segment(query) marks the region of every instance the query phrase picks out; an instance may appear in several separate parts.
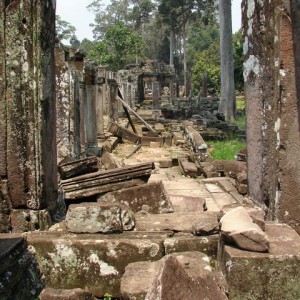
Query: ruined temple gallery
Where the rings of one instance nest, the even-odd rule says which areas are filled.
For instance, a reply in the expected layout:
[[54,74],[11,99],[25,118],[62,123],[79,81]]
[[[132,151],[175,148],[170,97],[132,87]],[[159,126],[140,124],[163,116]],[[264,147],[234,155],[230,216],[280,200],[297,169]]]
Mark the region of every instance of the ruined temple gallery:
[[[205,95],[189,98],[191,86],[181,87],[173,66],[147,59],[142,65],[134,64],[116,72],[87,60],[79,50],[63,47],[55,41],[55,0],[2,0],[0,4],[0,291],[0,299],[58,299],[159,299],[166,300],[189,299],[300,299],[300,45],[300,0],[242,1],[242,10],[246,120],[246,132],[218,116],[219,98]],[[224,137],[229,131],[246,138],[247,148],[237,152],[235,160],[212,160],[207,141]]]

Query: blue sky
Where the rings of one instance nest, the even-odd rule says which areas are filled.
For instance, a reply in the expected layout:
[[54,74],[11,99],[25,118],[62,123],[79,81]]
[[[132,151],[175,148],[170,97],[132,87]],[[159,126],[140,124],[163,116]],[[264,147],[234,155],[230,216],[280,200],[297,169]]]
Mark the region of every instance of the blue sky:
[[[94,15],[87,10],[86,6],[92,2],[92,0],[57,0],[57,9],[56,13],[61,16],[62,19],[67,21],[76,27],[77,31],[76,34],[80,41],[81,40],[86,37],[86,38],[93,39],[92,28],[88,25],[94,22]],[[241,25],[241,0],[232,0],[232,11],[233,29],[233,33],[240,29]],[[110,0],[103,0],[102,2],[107,5],[110,1]]]

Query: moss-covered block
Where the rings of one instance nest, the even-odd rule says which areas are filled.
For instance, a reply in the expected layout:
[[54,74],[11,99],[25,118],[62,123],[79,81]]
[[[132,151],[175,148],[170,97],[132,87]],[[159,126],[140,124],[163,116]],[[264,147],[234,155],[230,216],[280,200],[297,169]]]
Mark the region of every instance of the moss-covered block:
[[229,287],[230,299],[253,299],[257,300],[270,299],[284,299],[289,300],[300,299],[300,237],[294,230],[287,225],[281,224],[267,224],[266,228],[266,232],[270,240],[270,248],[268,253],[261,253],[245,251],[227,245],[224,247],[223,258],[221,264],[224,273]]

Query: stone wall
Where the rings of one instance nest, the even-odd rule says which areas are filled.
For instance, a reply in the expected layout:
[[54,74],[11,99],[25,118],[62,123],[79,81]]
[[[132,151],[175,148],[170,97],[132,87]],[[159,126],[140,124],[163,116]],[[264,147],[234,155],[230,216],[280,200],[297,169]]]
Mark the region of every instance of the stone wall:
[[27,0],[19,1],[0,1],[0,125],[0,173],[1,187],[7,184],[6,195],[0,195],[0,199],[9,199],[11,207],[15,209],[28,209],[37,210],[46,208],[54,213],[56,207],[57,191],[57,175],[55,129],[56,117],[55,96],[54,60],[55,18],[55,1],[49,0]]
[[300,150],[299,125],[296,87],[295,60],[293,40],[293,28],[290,13],[290,2],[277,0],[271,1],[264,1],[244,0],[242,4],[243,13],[244,45],[244,53],[245,57],[244,70],[247,122],[248,168],[249,196],[258,204],[266,208],[268,219],[276,220],[287,223],[300,232],[300,207],[299,203],[300,183]]

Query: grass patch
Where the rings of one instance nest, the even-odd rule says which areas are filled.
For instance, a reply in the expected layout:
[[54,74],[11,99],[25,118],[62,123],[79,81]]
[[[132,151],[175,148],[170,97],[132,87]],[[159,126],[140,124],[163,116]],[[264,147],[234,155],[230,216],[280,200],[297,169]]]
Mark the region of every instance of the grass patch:
[[246,147],[246,143],[236,139],[232,139],[234,140],[220,141],[210,142],[209,145],[211,149],[210,153],[211,157],[215,160],[231,160],[235,159],[235,154],[241,149]]
[[241,98],[236,98],[236,109],[239,110],[244,110],[245,108],[245,100],[242,96]]
[[242,128],[245,128],[246,126],[246,120],[245,115],[241,115],[243,116],[237,116],[236,120],[232,123],[235,123],[238,127]]

